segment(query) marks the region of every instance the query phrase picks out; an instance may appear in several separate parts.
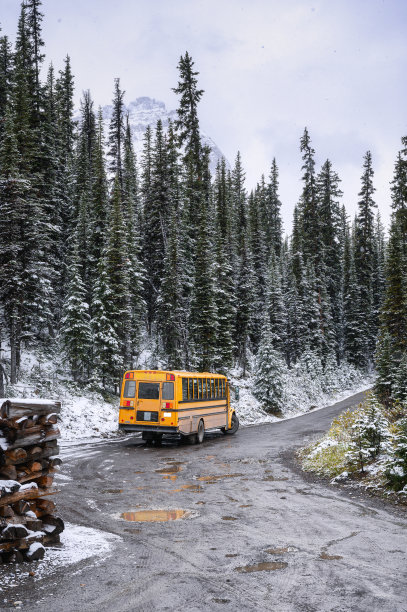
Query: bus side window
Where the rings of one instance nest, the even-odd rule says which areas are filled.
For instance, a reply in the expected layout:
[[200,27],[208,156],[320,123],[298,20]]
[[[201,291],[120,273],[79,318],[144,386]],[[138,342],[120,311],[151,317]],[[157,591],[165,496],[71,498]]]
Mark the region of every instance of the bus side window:
[[182,398],[183,400],[187,400],[188,398],[188,379],[186,378],[182,378]]
[[202,379],[202,395],[203,399],[207,399],[207,395],[206,384],[207,380],[205,379],[206,378]]
[[198,379],[198,398],[201,399],[202,399],[202,378]]
[[223,379],[221,380],[222,390],[222,398],[226,397],[225,396],[225,380]]
[[211,397],[212,399],[215,398],[214,380],[215,379],[211,379],[210,382],[211,393]]
[[215,397],[218,398],[219,396],[219,389],[218,385],[219,383],[219,379],[215,379]]
[[174,400],[174,383],[172,382],[164,382],[162,386],[162,399],[165,400]]
[[197,379],[193,379],[193,389],[194,393],[193,394],[194,399],[198,399],[198,381]]
[[194,379],[190,378],[188,380],[188,391],[189,391],[188,395],[188,399],[193,399],[193,380]]

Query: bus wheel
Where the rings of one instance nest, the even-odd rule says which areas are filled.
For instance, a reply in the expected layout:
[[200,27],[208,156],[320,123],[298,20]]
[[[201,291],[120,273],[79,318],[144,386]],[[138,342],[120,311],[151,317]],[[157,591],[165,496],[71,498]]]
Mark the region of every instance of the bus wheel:
[[204,439],[204,435],[205,431],[204,422],[202,419],[199,422],[196,437],[196,443],[201,445]]
[[225,431],[227,432],[224,433],[231,435],[235,434],[237,431],[239,427],[239,420],[236,414],[237,413],[233,413],[231,423],[231,428]]

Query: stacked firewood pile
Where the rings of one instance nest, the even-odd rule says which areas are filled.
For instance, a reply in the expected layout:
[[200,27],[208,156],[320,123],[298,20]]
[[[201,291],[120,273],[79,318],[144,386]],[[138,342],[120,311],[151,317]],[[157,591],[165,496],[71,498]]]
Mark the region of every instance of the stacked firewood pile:
[[59,452],[57,441],[60,434],[57,423],[61,403],[47,400],[0,400],[0,563],[30,561],[43,558],[45,550],[44,546],[59,542],[59,535],[64,529],[63,521],[55,515],[55,503],[45,497],[57,492],[52,486],[54,475],[62,461],[57,456]]

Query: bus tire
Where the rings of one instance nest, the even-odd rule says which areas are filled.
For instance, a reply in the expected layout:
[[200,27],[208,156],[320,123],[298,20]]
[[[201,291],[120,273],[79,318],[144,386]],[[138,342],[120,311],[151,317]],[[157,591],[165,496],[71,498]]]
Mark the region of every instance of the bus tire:
[[235,434],[239,428],[239,420],[235,412],[232,415],[231,424],[231,428],[225,431],[227,432],[224,433],[231,435]]
[[199,422],[197,431],[196,436],[196,443],[201,445],[204,439],[205,431],[204,422],[202,418]]

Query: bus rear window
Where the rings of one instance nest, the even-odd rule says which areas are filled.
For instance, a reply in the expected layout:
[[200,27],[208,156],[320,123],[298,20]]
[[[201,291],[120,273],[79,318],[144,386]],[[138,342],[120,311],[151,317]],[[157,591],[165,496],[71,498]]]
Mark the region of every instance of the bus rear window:
[[159,383],[148,383],[140,382],[138,390],[138,399],[159,399]]
[[126,379],[123,393],[123,397],[126,398],[134,398],[136,393],[136,381],[134,380],[127,380]]

